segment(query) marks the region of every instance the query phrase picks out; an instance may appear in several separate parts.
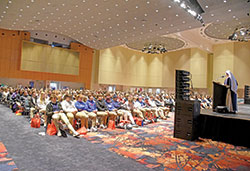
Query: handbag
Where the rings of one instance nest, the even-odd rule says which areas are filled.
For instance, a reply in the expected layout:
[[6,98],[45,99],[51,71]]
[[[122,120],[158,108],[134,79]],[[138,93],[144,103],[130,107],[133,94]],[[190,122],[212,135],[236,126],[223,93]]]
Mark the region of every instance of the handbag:
[[79,129],[76,131],[81,135],[86,135],[87,134],[87,130],[84,126]]
[[34,128],[40,128],[40,124],[41,120],[40,122],[40,116],[39,115],[35,115],[35,117],[31,119],[31,127]]
[[52,135],[50,136],[55,135],[56,135],[57,131],[56,127],[53,122],[50,124],[48,124],[47,129],[47,131],[46,131],[48,135]]
[[115,128],[115,121],[111,120],[109,120],[108,127],[108,129],[114,130]]

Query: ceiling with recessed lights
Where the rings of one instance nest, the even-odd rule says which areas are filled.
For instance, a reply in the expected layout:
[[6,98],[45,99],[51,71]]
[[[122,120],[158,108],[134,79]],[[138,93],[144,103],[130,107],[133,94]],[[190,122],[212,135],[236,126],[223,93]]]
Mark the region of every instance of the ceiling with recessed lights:
[[[218,39],[222,39],[227,40],[229,36],[233,34],[234,30],[237,28],[245,27],[250,28],[250,17],[244,17],[246,18],[236,19],[238,20],[233,20],[225,22],[217,22],[210,24],[207,28],[206,26],[205,33],[206,35],[212,38]],[[250,9],[249,10],[250,12]]]
[[[200,46],[197,42],[199,37],[204,38],[204,36],[199,36],[191,38],[187,34],[189,30],[199,33],[196,29],[200,29],[201,23],[195,19],[171,0],[69,0],[0,0],[0,28],[19,30],[34,30],[48,31],[67,36],[88,46],[97,49],[102,49],[125,44],[136,44],[139,42],[142,44],[162,36],[169,35],[172,37],[182,39],[185,43],[187,40],[186,47],[196,44]],[[246,17],[249,12],[250,4],[245,0],[197,0],[205,12],[202,16],[205,24],[214,23],[220,23],[233,21],[237,22]],[[208,50],[210,45],[204,45],[204,49]],[[227,28],[225,25],[225,29],[221,29],[221,33]],[[207,29],[210,30],[209,26]]]
[[168,37],[155,37],[157,38],[146,40],[149,42],[140,42],[132,43],[128,43],[127,46],[128,47],[135,50],[141,50],[146,46],[144,45],[151,44],[160,44],[164,45],[164,46],[168,51],[172,51],[184,47],[185,43],[185,42],[180,39]]

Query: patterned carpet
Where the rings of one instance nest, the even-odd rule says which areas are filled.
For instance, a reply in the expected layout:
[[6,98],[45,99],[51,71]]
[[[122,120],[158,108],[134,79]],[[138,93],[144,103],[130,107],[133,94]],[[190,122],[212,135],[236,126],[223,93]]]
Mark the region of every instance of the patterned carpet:
[[173,127],[174,125],[173,114],[169,120],[148,125],[141,128],[134,129],[130,131],[120,129],[110,130],[105,130],[95,133],[89,133],[84,137],[92,143],[102,144],[111,151],[128,158],[135,160],[149,168],[153,168],[156,170],[250,170],[250,149],[243,147],[239,147],[228,144],[207,139],[202,139],[194,142],[173,138]]
[[18,170],[12,158],[10,158],[6,149],[3,143],[1,141],[0,144],[0,171],[13,171]]

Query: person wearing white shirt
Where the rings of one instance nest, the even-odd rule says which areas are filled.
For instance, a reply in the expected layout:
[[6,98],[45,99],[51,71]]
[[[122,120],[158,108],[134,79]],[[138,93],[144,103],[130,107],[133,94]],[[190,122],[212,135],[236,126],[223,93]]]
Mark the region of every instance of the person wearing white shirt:
[[163,119],[166,119],[166,116],[165,118],[163,110],[159,109],[156,104],[153,96],[151,94],[149,101],[149,103],[151,107],[151,109],[154,114],[155,117],[156,115],[157,119],[159,117]]
[[86,122],[88,122],[88,116],[83,112],[78,112],[77,107],[76,109],[74,102],[70,99],[72,98],[71,96],[66,94],[64,97],[65,100],[61,103],[63,110],[66,114],[72,126],[73,124],[74,118],[82,120],[81,121],[81,125],[82,127],[86,125]]
[[137,97],[134,97],[134,102],[133,100],[134,105],[133,108],[134,106],[133,113],[139,117],[139,118],[144,119],[145,119],[141,110],[140,109],[142,108],[141,104],[137,101]]
[[47,121],[46,108],[47,104],[49,103],[48,100],[47,100],[44,92],[43,91],[37,101],[37,105],[39,110],[39,114],[40,113],[44,114],[42,116],[44,119],[44,127],[48,126],[47,125]]

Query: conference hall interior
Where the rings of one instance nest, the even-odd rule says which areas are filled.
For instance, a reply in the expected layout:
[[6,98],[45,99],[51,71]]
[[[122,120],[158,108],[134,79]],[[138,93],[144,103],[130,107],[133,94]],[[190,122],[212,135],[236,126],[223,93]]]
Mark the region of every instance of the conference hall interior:
[[119,171],[226,170],[249,171],[250,167],[250,43],[250,0],[0,0],[0,171]]

